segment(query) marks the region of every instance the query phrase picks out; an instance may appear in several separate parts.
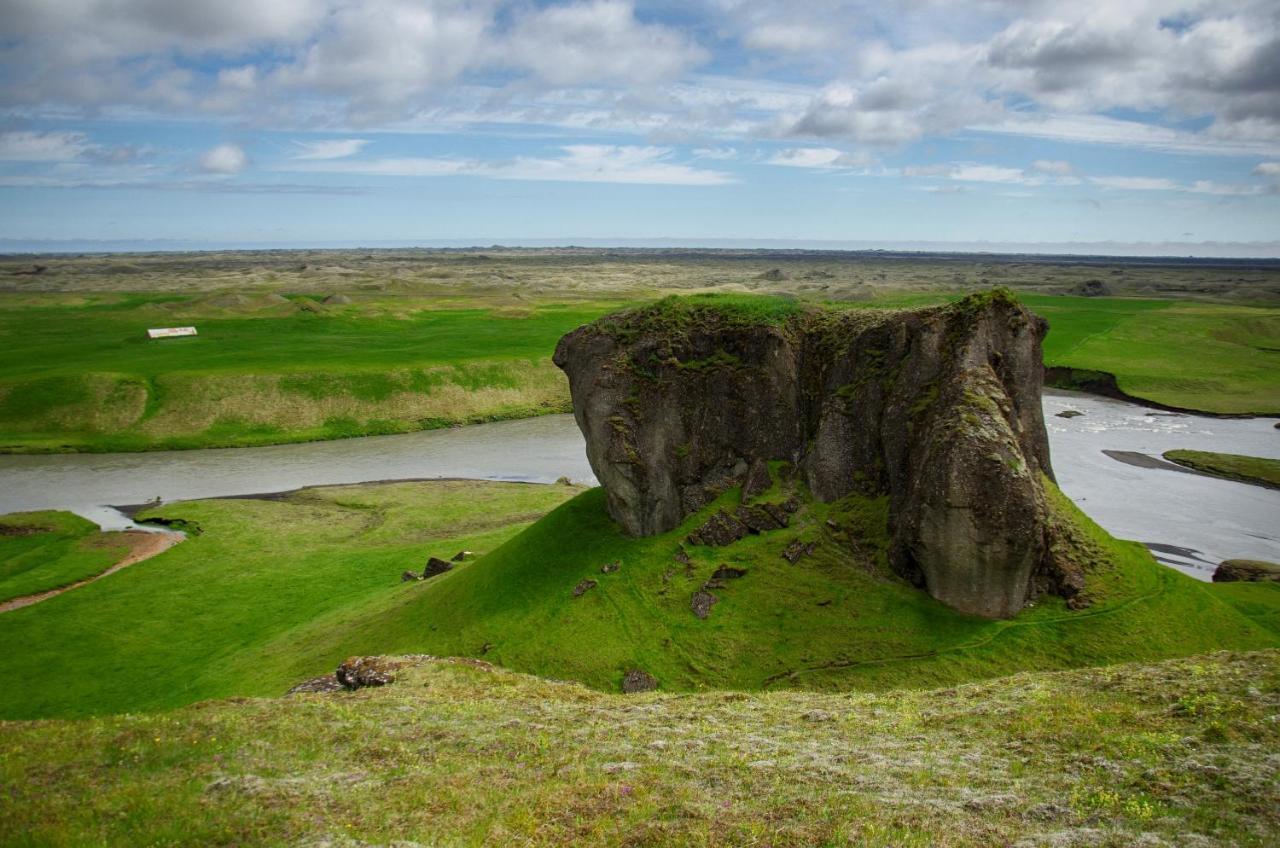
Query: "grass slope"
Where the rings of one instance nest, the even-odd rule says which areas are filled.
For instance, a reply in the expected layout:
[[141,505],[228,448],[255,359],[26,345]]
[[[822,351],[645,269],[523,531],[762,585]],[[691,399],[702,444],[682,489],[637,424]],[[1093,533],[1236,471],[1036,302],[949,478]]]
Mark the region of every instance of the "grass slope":
[[185,503],[172,512],[204,531],[164,553],[99,581],[36,605],[0,615],[0,668],[21,686],[0,687],[0,718],[29,718],[167,708],[206,698],[240,694],[279,694],[293,682],[280,670],[298,664],[317,674],[337,663],[306,641],[287,637],[293,630],[346,606],[369,602],[392,603],[426,584],[401,584],[402,571],[422,568],[428,556],[451,557],[461,550],[488,552],[576,491],[571,487],[447,481],[308,489],[280,501],[214,500]]
[[1170,450],[1162,455],[1166,459],[1203,473],[1227,479],[1267,486],[1280,489],[1280,460],[1232,454],[1190,450]]
[[[1222,648],[1247,650],[1280,645],[1264,613],[1280,596],[1259,591],[1242,595],[1264,611],[1237,612],[1229,595],[1156,564],[1140,545],[1115,541],[1076,515],[1097,554],[1093,608],[1075,613],[1050,598],[1011,621],[994,622],[961,615],[887,573],[884,552],[886,505],[877,499],[806,505],[791,529],[748,538],[726,549],[692,549],[689,569],[672,559],[680,539],[707,511],[670,534],[642,539],[624,537],[604,512],[602,491],[553,486],[441,482],[313,489],[279,501],[227,500],[165,505],[160,514],[197,525],[204,533],[159,556],[46,603],[0,616],[0,641],[23,649],[0,654],[0,675],[26,683],[0,691],[0,717],[29,718],[161,709],[221,695],[277,695],[299,680],[327,672],[351,654],[416,653],[481,657],[514,669],[616,690],[624,671],[639,667],[656,676],[666,690],[791,688],[862,689],[941,685],[1021,671],[1183,655]],[[400,571],[464,548],[491,553],[430,581],[400,584]],[[748,572],[713,592],[720,598],[706,621],[693,616],[690,596],[723,562]],[[779,553],[796,536],[820,543],[813,556],[792,566]],[[576,599],[571,591],[583,578],[600,584]],[[603,574],[600,567],[614,561],[620,569]],[[830,532],[827,518],[849,531]]]
[[[403,431],[568,410],[568,389],[549,357],[560,335],[607,310],[607,306],[547,303],[536,308],[460,308],[419,300],[401,304],[371,299],[357,305],[303,309],[284,297],[277,303],[250,299],[238,306],[216,307],[222,299],[202,300],[163,295],[99,296],[70,304],[59,298],[0,302],[0,427],[0,449],[11,451],[74,450],[124,450],[249,445]],[[199,337],[146,340],[145,327],[196,324]]]
[[466,662],[437,660],[404,670],[395,685],[356,692],[203,703],[171,713],[0,725],[0,843],[13,846],[148,845],[377,845],[858,846],[908,848],[1005,845],[1129,845],[1269,846],[1280,831],[1280,786],[1275,779],[1274,752],[1280,748],[1280,652],[1267,651],[1015,677],[932,691],[897,691],[885,694],[741,693],[613,695]]
[[[1114,540],[1058,495],[1059,514],[1076,524],[1096,558],[1090,585],[1096,602],[1090,609],[1073,613],[1058,598],[1047,598],[1011,621],[991,621],[962,615],[889,575],[884,552],[886,503],[851,498],[831,505],[809,503],[791,529],[750,537],[724,549],[686,547],[694,562],[689,569],[672,559],[686,533],[736,494],[731,492],[668,534],[638,539],[624,536],[604,512],[602,489],[578,496],[491,554],[477,568],[449,576],[393,609],[347,610],[304,631],[308,641],[344,646],[345,653],[408,652],[479,656],[518,670],[616,689],[627,669],[643,668],[671,689],[791,687],[878,689],[945,684],[1018,671],[1159,658],[1224,648],[1249,649],[1278,645],[1278,635],[1238,612],[1211,587],[1157,564],[1140,544]],[[727,582],[706,621],[691,613],[691,597],[721,564],[747,569],[747,576]],[[792,567],[780,555],[794,537],[819,542],[815,555]],[[577,599],[571,590],[584,578],[600,584]],[[827,529],[828,518],[852,530],[846,535]],[[618,571],[602,575],[601,565],[618,561]],[[862,560],[862,567],[847,565],[850,555]]]
[[132,548],[128,538],[120,533],[100,533],[96,524],[68,512],[44,511],[0,516],[0,602],[64,586],[100,573],[121,559]]

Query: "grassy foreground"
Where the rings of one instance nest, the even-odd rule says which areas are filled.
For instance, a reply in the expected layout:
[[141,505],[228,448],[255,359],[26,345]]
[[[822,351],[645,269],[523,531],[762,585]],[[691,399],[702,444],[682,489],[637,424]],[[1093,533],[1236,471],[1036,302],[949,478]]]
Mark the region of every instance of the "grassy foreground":
[[[664,690],[807,688],[837,690],[940,686],[1023,671],[1164,658],[1221,649],[1250,650],[1280,646],[1271,611],[1280,608],[1279,586],[1252,584],[1255,591],[1226,593],[1158,565],[1139,544],[1115,541],[1060,499],[1063,518],[1076,523],[1091,564],[1092,608],[1076,612],[1050,597],[1008,622],[961,615],[890,574],[885,561],[886,505],[881,499],[805,504],[790,527],[717,549],[688,547],[689,566],[673,558],[686,532],[738,493],[731,491],[671,533],[640,539],[625,537],[604,512],[602,489],[442,481],[310,489],[278,501],[215,500],[166,505],[153,512],[203,531],[163,554],[42,604],[0,615],[0,643],[22,648],[0,653],[0,677],[25,681],[22,687],[0,687],[0,718],[41,718],[164,709],[214,697],[279,694],[300,680],[328,672],[352,654],[423,653],[483,658],[512,669],[617,691],[624,672],[638,667],[655,676]],[[428,581],[400,583],[401,571],[421,568],[429,554],[447,558],[463,548],[487,554]],[[693,615],[690,598],[723,564],[746,572],[712,591],[719,599],[705,621]],[[791,566],[780,553],[794,537],[818,543],[812,555]],[[572,590],[587,578],[598,584],[575,598]]]
[[1269,846],[1280,831],[1280,791],[1273,758],[1280,747],[1280,651],[1266,651],[1015,677],[939,690],[865,694],[767,693],[618,696],[462,661],[423,661],[386,688],[272,699],[208,702],[165,714],[0,725],[0,817],[4,844],[13,846],[150,845],[555,845],[838,846],[1140,845]]
[[1237,481],[1267,486],[1280,489],[1280,460],[1212,452],[1188,450],[1172,450],[1162,454],[1166,459],[1203,473]]

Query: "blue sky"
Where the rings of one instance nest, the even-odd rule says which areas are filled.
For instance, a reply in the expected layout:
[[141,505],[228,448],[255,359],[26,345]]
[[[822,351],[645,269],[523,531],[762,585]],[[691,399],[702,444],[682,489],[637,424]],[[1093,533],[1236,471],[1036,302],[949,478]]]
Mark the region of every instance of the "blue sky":
[[981,244],[1150,243],[1178,253],[1280,253],[1280,6],[1258,0],[1083,0],[1071,4],[1020,0],[866,2],[746,0],[511,2],[500,0],[188,0],[0,0],[0,246],[62,240],[209,242],[223,245],[640,240]]

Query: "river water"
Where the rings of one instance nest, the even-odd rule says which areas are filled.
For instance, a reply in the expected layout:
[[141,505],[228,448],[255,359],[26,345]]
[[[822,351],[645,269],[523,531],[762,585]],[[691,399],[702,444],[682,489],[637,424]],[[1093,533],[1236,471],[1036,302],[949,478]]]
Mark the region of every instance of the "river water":
[[[551,483],[563,475],[576,482],[595,483],[578,429],[569,414],[399,435],[254,448],[115,454],[74,454],[35,456],[0,456],[0,513],[46,509],[69,509],[113,530],[134,525],[109,505],[138,504],[157,498],[166,501],[283,491],[307,486],[398,479],[450,477]],[[1161,468],[1142,468],[1110,457],[1104,450],[1154,455],[1173,448],[1190,448],[1280,458],[1280,433],[1269,419],[1216,419],[1198,416],[1151,415],[1140,406],[1085,395],[1053,391],[1043,397],[1054,467],[1061,489],[1113,535],[1149,544],[1159,560],[1206,580],[1220,559],[1245,557],[1280,561],[1280,492]],[[1055,414],[1069,409],[1084,413],[1068,420]]]

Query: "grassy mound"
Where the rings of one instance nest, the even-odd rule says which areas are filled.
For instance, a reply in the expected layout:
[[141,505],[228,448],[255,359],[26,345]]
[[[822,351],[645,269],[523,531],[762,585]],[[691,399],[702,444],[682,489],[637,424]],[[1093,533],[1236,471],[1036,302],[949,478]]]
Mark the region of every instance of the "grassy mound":
[[1268,651],[1057,673],[1039,673],[939,690],[882,694],[736,693],[621,696],[507,672],[481,663],[437,660],[410,667],[389,687],[347,693],[205,703],[167,714],[0,725],[0,815],[9,844],[50,845],[674,845],[852,845],[908,848],[1004,845],[1273,845],[1280,826],[1280,789],[1274,779],[1274,753],[1280,745],[1280,652]]
[[[667,534],[641,539],[625,537],[605,514],[602,489],[578,496],[485,558],[479,567],[448,576],[396,609],[364,618],[357,612],[316,629],[309,638],[323,640],[328,632],[358,653],[381,651],[480,656],[507,667],[616,691],[626,670],[639,668],[655,676],[666,689],[806,687],[875,689],[938,685],[1032,669],[1061,668],[1183,655],[1222,648],[1249,649],[1279,645],[1279,635],[1234,608],[1210,586],[1158,565],[1141,545],[1113,539],[1057,495],[1058,518],[1075,524],[1090,567],[1091,608],[1071,612],[1059,598],[1046,598],[1011,621],[989,621],[959,614],[891,575],[885,561],[886,502],[853,497],[831,504],[807,503],[790,528],[747,538],[724,549],[681,545],[685,536],[721,506],[735,502],[732,491]],[[725,579],[707,620],[692,614],[691,598],[722,565],[747,571],[743,577]],[[781,554],[794,539],[817,543],[812,555],[791,566]],[[575,598],[573,591],[583,579],[599,584]],[[687,550],[691,566],[676,560],[679,550]],[[833,531],[828,520],[849,531]]]
[[1164,453],[1164,458],[1202,473],[1227,479],[1275,488],[1280,488],[1280,460],[1232,454],[1190,450],[1172,450]]
[[129,539],[120,533],[100,533],[97,525],[72,513],[53,511],[0,515],[0,602],[61,587],[100,573],[125,556],[132,546]]

